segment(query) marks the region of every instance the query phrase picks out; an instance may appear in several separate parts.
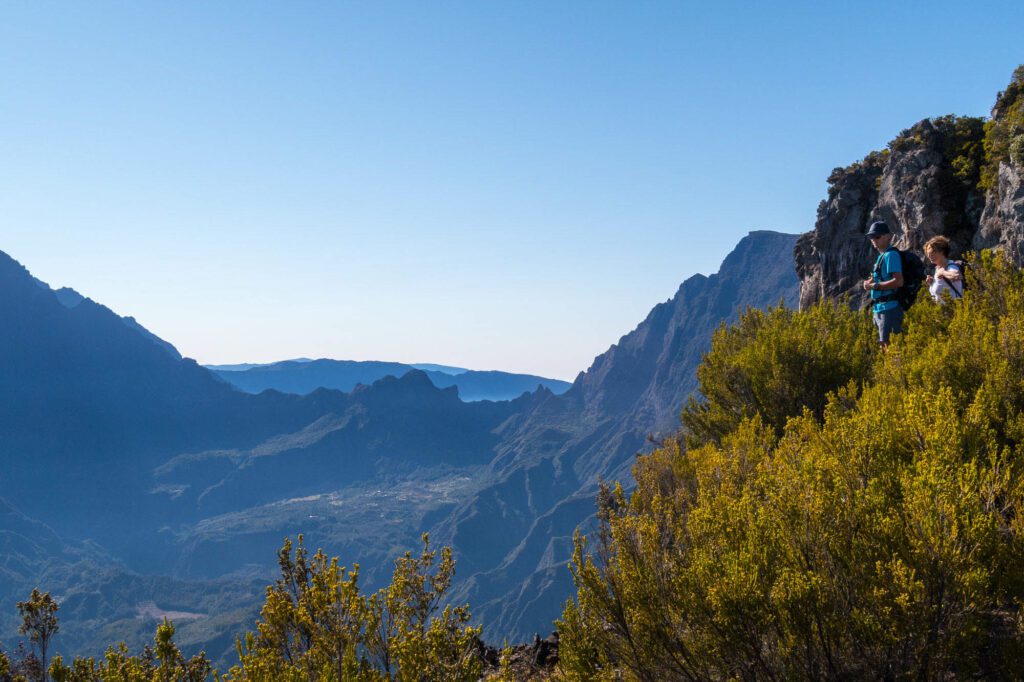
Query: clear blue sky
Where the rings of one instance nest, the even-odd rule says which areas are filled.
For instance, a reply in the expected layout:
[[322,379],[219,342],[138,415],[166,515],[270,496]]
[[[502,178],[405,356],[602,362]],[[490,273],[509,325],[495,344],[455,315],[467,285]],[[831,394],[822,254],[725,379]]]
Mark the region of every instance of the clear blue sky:
[[0,247],[53,286],[69,286],[139,321],[203,363],[269,361],[298,356],[437,362],[572,378],[695,272],[709,273],[750,229],[809,230],[831,169],[858,159],[921,118],[949,113],[984,116],[1016,65],[1024,62],[1024,3],[880,2],[833,3],[537,2],[26,2],[3,3],[0,13]]

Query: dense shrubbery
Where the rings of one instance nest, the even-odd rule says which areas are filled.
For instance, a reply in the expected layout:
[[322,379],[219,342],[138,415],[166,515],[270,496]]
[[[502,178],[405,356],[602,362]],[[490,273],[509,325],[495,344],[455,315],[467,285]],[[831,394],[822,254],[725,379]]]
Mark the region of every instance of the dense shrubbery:
[[[735,326],[721,328],[712,340],[712,346],[696,371],[703,399],[692,398],[681,414],[686,443],[691,449],[707,443],[720,444],[723,437],[733,432],[743,420],[758,414],[765,425],[780,436],[788,419],[800,415],[807,409],[820,418],[824,411],[828,394],[852,383],[850,390],[856,392],[870,374],[877,333],[868,317],[850,310],[848,306],[829,302],[802,313],[781,307],[766,311],[751,310],[743,314]],[[773,330],[771,342],[753,343],[769,330]]]
[[975,188],[979,182],[981,170],[984,160],[983,138],[985,120],[979,117],[962,117],[948,115],[932,121],[936,127],[945,131],[943,154],[950,164],[957,180],[966,188]]
[[735,328],[720,330],[699,378],[708,403],[688,407],[686,436],[640,459],[635,469],[637,488],[628,497],[619,487],[605,491],[600,500],[601,527],[588,554],[586,538],[579,538],[572,568],[579,592],[562,615],[561,678],[566,679],[717,679],[1014,677],[1024,665],[1022,507],[1024,500],[1024,274],[986,256],[974,269],[977,275],[964,300],[954,305],[917,304],[908,316],[908,332],[866,366],[859,314],[826,305],[804,313],[750,313]]
[[854,163],[846,167],[835,167],[827,178],[829,200],[834,199],[840,188],[849,183],[850,178],[859,174],[863,174],[870,179],[876,190],[880,184],[883,171],[891,153],[889,149],[878,151],[873,151],[866,155],[863,160]]

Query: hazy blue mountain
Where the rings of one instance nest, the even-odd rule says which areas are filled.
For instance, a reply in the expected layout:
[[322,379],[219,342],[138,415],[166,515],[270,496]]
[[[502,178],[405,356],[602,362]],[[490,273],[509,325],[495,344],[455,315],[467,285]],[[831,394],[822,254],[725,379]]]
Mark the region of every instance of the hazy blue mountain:
[[368,385],[387,376],[401,376],[413,369],[408,365],[401,363],[369,361],[364,362],[320,359],[306,362],[294,361],[284,361],[240,370],[224,371],[214,371],[217,375],[243,391],[256,394],[268,389],[295,394],[308,394],[319,388],[327,388],[348,392],[358,385]]
[[73,537],[93,537],[105,543],[132,546],[134,533],[149,533],[152,512],[149,493],[153,467],[183,451],[228,446],[250,447],[278,433],[295,432],[345,401],[341,393],[302,397],[270,392],[255,397],[233,389],[191,360],[182,359],[130,322],[89,299],[51,291],[6,254],[0,253],[0,448],[0,494],[22,511]]
[[100,653],[115,640],[125,640],[135,652],[151,642],[156,626],[166,614],[176,623],[176,639],[188,656],[204,649],[213,659],[226,663],[234,654],[234,643],[241,624],[254,620],[265,585],[263,580],[182,581],[164,577],[138,575],[92,543],[66,543],[49,526],[24,515],[0,499],[0,641],[9,652],[21,638],[16,604],[38,586],[54,594],[60,603],[61,628],[53,642],[56,651]]
[[[239,363],[237,364],[208,364],[202,365],[208,369],[219,371],[242,371],[258,367],[264,367],[275,363]],[[295,358],[287,360],[289,362],[312,362],[311,358]]]
[[499,438],[492,432],[523,404],[511,402],[462,403],[453,389],[438,389],[417,369],[400,378],[386,377],[369,386],[359,386],[337,409],[294,433],[275,436],[250,448],[223,449],[179,455],[155,469],[157,483],[172,490],[177,504],[195,504],[199,515],[205,517],[286,499],[330,491],[363,480],[386,480],[403,473],[437,465],[456,467],[485,465],[490,461]]
[[461,374],[470,371],[466,368],[428,363],[412,363],[412,367],[425,371],[432,372],[438,372],[446,374],[455,375]]
[[455,375],[439,371],[427,371],[426,373],[435,386],[442,388],[453,387],[457,388],[459,397],[465,401],[494,400],[511,400],[525,393],[532,392],[541,387],[557,395],[566,392],[571,386],[570,382],[524,374],[515,374],[498,371],[487,371],[467,370]]
[[359,385],[368,385],[387,376],[399,377],[422,368],[433,384],[440,388],[456,387],[460,398],[465,401],[492,400],[511,400],[542,386],[557,394],[565,392],[572,385],[567,382],[531,375],[491,371],[475,371],[452,367],[424,364],[417,366],[391,362],[319,359],[310,361],[285,361],[242,369],[214,370],[219,377],[246,392],[259,393],[268,389],[297,394],[307,394],[321,387],[349,392]]
[[[6,254],[0,253],[0,408],[0,494],[27,515],[1,510],[8,524],[0,539],[3,582],[13,600],[36,584],[68,600],[74,595],[91,595],[61,611],[72,652],[90,644],[86,631],[107,642],[127,637],[135,642],[144,615],[162,610],[206,614],[190,625],[191,637],[221,638],[246,628],[263,592],[253,588],[246,602],[233,585],[264,585],[270,579],[281,538],[301,532],[329,552],[364,561],[367,585],[384,578],[395,556],[418,544],[418,531],[480,485],[479,474],[494,456],[499,425],[548,391],[505,402],[462,402],[455,388],[438,389],[423,372],[413,370],[346,393],[321,388],[301,397],[270,390],[254,396],[235,389],[192,361],[178,357],[137,325],[71,290],[53,291]],[[68,556],[56,533],[77,543],[92,538],[98,553],[85,566],[77,555]],[[0,639],[13,639],[9,619],[0,619]]]

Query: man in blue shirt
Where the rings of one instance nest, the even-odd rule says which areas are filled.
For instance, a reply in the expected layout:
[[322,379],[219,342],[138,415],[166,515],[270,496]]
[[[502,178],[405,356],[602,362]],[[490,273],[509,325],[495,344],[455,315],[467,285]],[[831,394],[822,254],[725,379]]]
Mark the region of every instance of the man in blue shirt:
[[879,342],[883,348],[888,346],[890,335],[901,332],[904,311],[898,300],[897,292],[904,282],[902,270],[902,262],[898,250],[891,246],[893,236],[887,224],[881,221],[875,221],[866,234],[879,254],[870,278],[866,279],[862,284],[863,289],[870,292],[872,303],[873,319],[879,331]]

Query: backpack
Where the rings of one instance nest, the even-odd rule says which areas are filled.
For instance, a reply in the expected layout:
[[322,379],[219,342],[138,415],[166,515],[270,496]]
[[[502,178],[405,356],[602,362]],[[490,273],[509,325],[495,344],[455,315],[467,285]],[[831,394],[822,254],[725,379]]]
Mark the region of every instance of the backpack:
[[901,260],[904,283],[898,290],[898,301],[903,309],[907,310],[916,302],[918,294],[926,278],[925,268],[922,260],[915,252],[908,250],[899,251]]
[[[924,282],[926,275],[923,262],[917,254],[909,250],[899,250],[894,247],[890,247],[891,250],[896,250],[900,257],[902,273],[904,282],[902,286],[894,292],[884,295],[874,301],[881,302],[896,299],[903,310],[907,310],[913,305]],[[881,255],[876,263],[876,273],[881,259]]]

